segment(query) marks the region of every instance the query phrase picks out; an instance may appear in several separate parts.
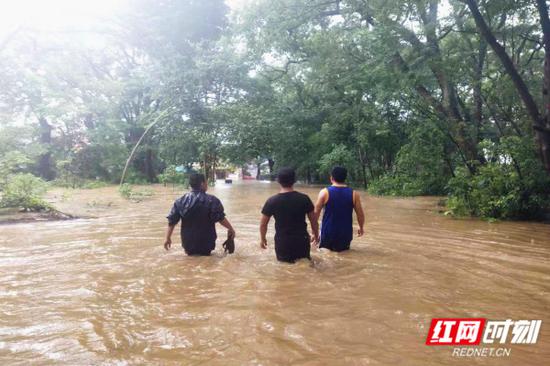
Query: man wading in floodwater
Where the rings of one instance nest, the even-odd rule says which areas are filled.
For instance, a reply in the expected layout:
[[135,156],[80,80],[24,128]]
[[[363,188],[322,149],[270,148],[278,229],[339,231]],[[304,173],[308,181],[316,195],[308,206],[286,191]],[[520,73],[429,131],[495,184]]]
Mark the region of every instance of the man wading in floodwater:
[[187,193],[176,201],[173,206],[170,213],[167,217],[169,225],[167,231],[164,246],[166,250],[170,249],[172,243],[171,236],[177,223],[181,220],[181,235],[182,245],[187,255],[195,255],[208,256],[215,247],[215,242],[217,237],[215,227],[217,221],[228,230],[228,239],[233,239],[235,236],[235,232],[232,226],[225,216],[224,209],[222,204],[219,199],[212,195],[206,193],[208,187],[204,174],[191,174],[189,181],[192,191]]
[[359,226],[358,236],[362,236],[364,232],[364,225],[365,219],[359,194],[348,187],[345,183],[347,176],[347,171],[345,168],[336,166],[331,170],[331,186],[320,191],[315,207],[315,216],[317,221],[324,206],[324,213],[321,228],[321,234],[320,247],[338,252],[348,250],[353,237],[353,211],[355,210]]
[[[300,192],[294,191],[293,186],[295,182],[295,170],[288,168],[283,168],[278,173],[277,179],[281,187],[280,193],[268,199],[262,210],[262,216],[260,225],[261,245],[263,249],[267,249],[267,241],[266,237],[268,224],[272,215],[275,217],[275,249],[277,260],[292,263],[301,258],[306,258],[310,259],[310,241],[317,242],[319,237],[319,230],[317,221],[314,214],[314,207],[310,198],[306,195]],[[307,225],[305,220],[306,214],[310,222],[313,234],[311,238],[308,234],[307,229]]]

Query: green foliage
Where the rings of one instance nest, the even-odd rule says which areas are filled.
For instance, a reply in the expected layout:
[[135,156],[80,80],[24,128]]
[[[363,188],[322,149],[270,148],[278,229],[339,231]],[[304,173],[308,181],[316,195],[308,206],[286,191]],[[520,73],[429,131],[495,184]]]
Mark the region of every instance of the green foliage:
[[373,194],[382,195],[405,196],[430,195],[440,195],[445,193],[445,187],[451,175],[444,163],[445,156],[444,151],[444,135],[432,125],[428,123],[417,128],[411,133],[409,142],[403,145],[397,155],[394,172],[388,173],[373,181],[369,186],[369,192]]
[[186,174],[177,171],[175,166],[171,165],[165,169],[163,173],[158,175],[159,182],[165,185],[170,184],[176,185],[177,184],[186,186],[188,184],[188,180]]
[[3,186],[0,202],[0,207],[8,207],[19,208],[30,211],[37,211],[51,209],[50,205],[41,198],[46,193],[48,186],[43,180],[29,173],[10,175],[6,181],[8,182]]
[[86,181],[82,184],[81,188],[86,189],[96,189],[105,187],[109,185],[109,184],[103,181],[97,180],[92,180],[90,181]]
[[119,192],[122,197],[128,199],[132,196],[133,192],[133,189],[131,185],[127,183],[123,183],[119,188]]
[[138,185],[144,185],[149,183],[146,176],[140,172],[135,170],[131,170],[127,177],[125,181],[131,184]]
[[7,180],[10,175],[19,172],[23,171],[27,168],[31,161],[26,155],[19,151],[15,150],[6,152],[0,159],[0,189],[7,184]]
[[52,183],[56,186],[68,188],[75,188],[83,186],[84,179],[73,169],[74,167],[71,160],[59,160],[56,162],[57,172],[56,179]]
[[462,169],[457,171],[457,176],[449,181],[449,187],[451,198],[448,203],[450,212],[457,215],[462,215],[466,214],[485,217],[502,218],[512,218],[517,216],[522,210],[522,200],[519,180],[517,175],[511,168],[499,164],[491,163],[480,168],[478,174],[471,176]]
[[514,137],[510,137],[497,144],[485,140],[482,144],[491,161],[485,165],[479,167],[475,175],[472,175],[464,169],[457,170],[455,177],[450,180],[448,186],[450,197],[447,204],[450,213],[459,216],[469,215],[500,219],[521,218],[537,218],[550,208],[550,179],[541,168],[541,164],[537,157],[531,140]]
[[53,185],[66,188],[77,188],[92,189],[104,187],[108,185],[108,183],[102,180],[96,179],[88,179],[92,175],[90,172],[84,173],[73,160],[58,160],[56,164],[57,168],[57,174],[56,178],[52,183]]
[[[164,116],[141,141],[125,180],[130,184],[186,184],[185,175],[175,172],[175,166],[199,167],[212,183],[215,169],[223,165],[269,164],[270,171],[283,166],[296,167],[300,181],[325,182],[332,165],[346,165],[353,183],[368,185],[371,193],[394,195],[448,195],[451,213],[508,218],[536,216],[548,206],[548,178],[533,147],[532,114],[527,113],[509,74],[480,34],[466,4],[460,1],[392,1],[258,0],[230,18],[224,0],[198,1],[139,0],[122,7],[116,24],[105,24],[112,31],[94,35],[99,42],[89,42],[73,32],[59,32],[59,37],[25,28],[4,46],[0,62],[0,189],[8,184],[7,178],[19,173],[33,173],[66,187],[86,187],[118,182],[129,154],[153,119]],[[537,44],[541,31],[538,12],[534,2],[505,0],[476,3],[536,100],[540,105],[540,81],[544,79],[544,49]],[[129,185],[121,187],[121,195],[138,201],[152,192],[138,192]]]
[[125,183],[119,187],[118,190],[121,196],[127,199],[131,199],[130,198],[134,192],[134,190],[130,184],[126,183]]
[[[92,180],[102,180],[107,182],[116,183],[119,181],[121,173],[125,163],[125,159],[130,151],[123,145],[119,144],[115,144],[111,141],[116,137],[110,135],[115,135],[117,131],[112,131],[113,126],[106,123],[99,128],[99,131],[95,131],[91,134],[92,144],[84,147],[70,154],[67,158],[62,160],[62,165],[57,164],[58,170],[58,176],[67,177],[71,181],[75,178],[80,178],[87,181]],[[124,127],[120,125],[118,128]],[[79,184],[86,184],[81,182]]]
[[342,144],[333,147],[333,149],[328,153],[322,156],[319,162],[320,171],[328,176],[333,166],[342,166],[350,168],[355,164],[355,158],[346,146]]
[[402,175],[391,175],[387,174],[371,182],[368,188],[369,193],[376,195],[406,196],[416,196],[424,194],[424,190],[425,188],[420,180],[415,180],[410,177]]

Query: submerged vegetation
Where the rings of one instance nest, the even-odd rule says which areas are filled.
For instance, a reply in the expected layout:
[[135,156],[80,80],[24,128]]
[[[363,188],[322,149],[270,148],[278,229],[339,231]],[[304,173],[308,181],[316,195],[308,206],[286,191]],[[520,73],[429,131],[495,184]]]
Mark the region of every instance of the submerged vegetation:
[[50,205],[41,198],[47,190],[47,183],[41,179],[29,173],[10,175],[2,186],[2,190],[0,202],[0,208],[19,208],[26,211],[39,211],[52,209]]
[[150,189],[145,188],[143,189],[136,189],[129,184],[124,182],[119,188],[119,192],[122,197],[131,201],[136,202],[140,202],[146,198],[154,195],[154,192]]
[[[0,37],[0,172],[2,205],[40,207],[44,181],[67,187],[92,187],[119,181],[129,152],[141,141],[125,181],[131,184],[159,183],[176,185],[186,183],[184,171],[199,169],[213,179],[219,166],[239,167],[252,162],[260,168],[258,176],[271,174],[280,166],[295,166],[303,182],[326,183],[330,167],[337,164],[348,166],[353,183],[381,195],[448,195],[448,213],[499,218],[537,218],[550,208],[550,69],[543,66],[550,58],[550,22],[545,1],[407,0],[378,1],[318,0],[255,1],[232,11],[223,0],[195,1],[138,0],[90,29],[91,38],[77,32],[56,33],[24,26]],[[124,184],[120,191],[125,198],[136,199],[148,195]]]

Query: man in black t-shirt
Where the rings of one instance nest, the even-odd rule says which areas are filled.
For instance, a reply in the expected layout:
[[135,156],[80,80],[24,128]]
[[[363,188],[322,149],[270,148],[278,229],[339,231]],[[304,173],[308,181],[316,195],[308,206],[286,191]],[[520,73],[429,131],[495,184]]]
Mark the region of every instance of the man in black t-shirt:
[[[283,168],[278,173],[277,179],[281,187],[280,193],[269,198],[266,202],[262,210],[262,216],[260,225],[261,245],[263,249],[267,249],[267,241],[266,237],[268,224],[272,215],[275,217],[275,251],[278,260],[292,263],[301,258],[306,258],[310,259],[310,241],[318,242],[319,238],[319,229],[317,221],[315,218],[313,203],[307,195],[293,190],[293,186],[295,182],[295,170],[288,168]],[[310,239],[307,230],[307,225],[305,220],[306,214],[310,222],[313,234]]]
[[166,250],[170,249],[172,243],[171,236],[176,225],[181,221],[181,239],[183,248],[188,255],[197,255],[208,256],[215,247],[215,243],[217,236],[215,226],[218,222],[228,230],[228,238],[232,240],[235,236],[235,231],[226,217],[222,203],[217,197],[206,193],[208,186],[204,175],[200,174],[191,174],[189,182],[192,190],[174,202],[172,209],[167,217],[168,221],[168,227],[164,246]]

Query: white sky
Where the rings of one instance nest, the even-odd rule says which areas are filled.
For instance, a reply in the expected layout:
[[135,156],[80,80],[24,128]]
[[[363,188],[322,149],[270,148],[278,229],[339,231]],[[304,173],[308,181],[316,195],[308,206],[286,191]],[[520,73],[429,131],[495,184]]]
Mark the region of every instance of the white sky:
[[[98,24],[132,2],[132,0],[0,0],[0,42],[4,35],[19,26],[27,27],[40,30],[46,30],[73,29],[84,30]],[[224,0],[233,12],[243,8],[249,0]],[[447,0],[443,0],[441,6],[441,15],[446,16],[452,10]]]
[[59,29],[77,27],[88,27],[96,21],[101,19],[107,17],[114,12],[122,5],[123,1],[119,0],[95,0],[91,1],[71,0],[0,0],[0,34],[4,34],[19,26],[27,27],[37,29],[55,30]]
[[[127,4],[132,0],[0,0],[0,37],[8,33],[12,30],[19,26],[27,27],[41,30],[78,29],[85,29],[90,27],[115,13]],[[246,0],[225,0],[232,10],[238,10]]]

